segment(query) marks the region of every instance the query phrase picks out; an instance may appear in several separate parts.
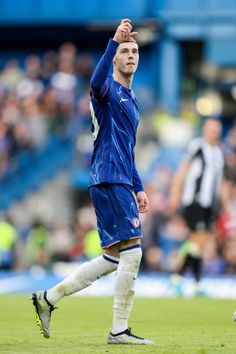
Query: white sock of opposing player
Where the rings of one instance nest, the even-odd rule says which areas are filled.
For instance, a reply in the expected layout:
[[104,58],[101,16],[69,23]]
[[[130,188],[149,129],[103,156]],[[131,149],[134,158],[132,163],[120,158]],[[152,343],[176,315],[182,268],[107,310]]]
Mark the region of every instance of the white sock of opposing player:
[[116,334],[125,330],[128,328],[128,320],[130,312],[132,307],[134,295],[134,287],[142,256],[142,251],[140,245],[135,245],[120,251],[120,261],[118,266],[117,271],[115,282],[114,297],[114,310],[113,315],[112,334]]
[[79,266],[77,270],[54,287],[49,289],[47,292],[47,298],[49,302],[53,305],[63,297],[70,295],[87,287],[93,283],[93,282],[101,277],[111,273],[117,269],[119,262],[119,258],[114,257],[109,255],[104,254],[98,257]]

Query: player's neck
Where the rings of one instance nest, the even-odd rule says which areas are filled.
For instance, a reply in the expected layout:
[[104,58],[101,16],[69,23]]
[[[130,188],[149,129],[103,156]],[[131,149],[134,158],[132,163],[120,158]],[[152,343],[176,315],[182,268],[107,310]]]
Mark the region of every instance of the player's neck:
[[215,146],[219,145],[219,140],[218,139],[214,139],[208,138],[205,137],[205,141],[210,145]]
[[125,87],[129,89],[131,89],[133,79],[133,75],[125,76],[123,75],[119,72],[114,72],[113,75],[114,80],[116,81]]

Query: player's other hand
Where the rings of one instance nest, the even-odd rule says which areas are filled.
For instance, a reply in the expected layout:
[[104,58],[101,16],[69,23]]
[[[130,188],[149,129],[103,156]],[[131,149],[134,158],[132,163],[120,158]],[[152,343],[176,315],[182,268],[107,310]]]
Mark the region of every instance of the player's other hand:
[[138,205],[138,210],[140,213],[144,213],[147,212],[149,205],[149,201],[145,192],[143,191],[141,191],[137,193],[136,197]]
[[119,43],[125,42],[128,38],[132,37],[138,33],[136,32],[132,32],[132,27],[131,20],[127,19],[122,19],[120,24],[117,29],[113,38],[113,40]]

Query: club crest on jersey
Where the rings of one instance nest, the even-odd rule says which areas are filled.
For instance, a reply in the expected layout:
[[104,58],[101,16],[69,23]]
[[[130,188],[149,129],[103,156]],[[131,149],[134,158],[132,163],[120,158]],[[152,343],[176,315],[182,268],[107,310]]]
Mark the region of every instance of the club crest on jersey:
[[138,218],[136,217],[134,217],[131,221],[133,226],[136,228],[138,228],[140,224],[140,222]]

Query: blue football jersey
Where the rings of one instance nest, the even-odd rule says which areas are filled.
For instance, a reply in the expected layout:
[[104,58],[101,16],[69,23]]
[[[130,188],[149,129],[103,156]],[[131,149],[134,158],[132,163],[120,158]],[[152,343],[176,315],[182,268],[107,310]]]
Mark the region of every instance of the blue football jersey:
[[144,189],[135,165],[134,153],[134,149],[136,141],[136,133],[139,121],[139,112],[136,98],[133,91],[116,82],[109,74],[109,70],[118,45],[115,41],[110,40],[106,51],[97,66],[91,80],[91,97],[90,106],[92,121],[92,130],[94,141],[94,149],[92,157],[90,179],[90,186],[102,183],[122,183],[131,185],[136,193]]

